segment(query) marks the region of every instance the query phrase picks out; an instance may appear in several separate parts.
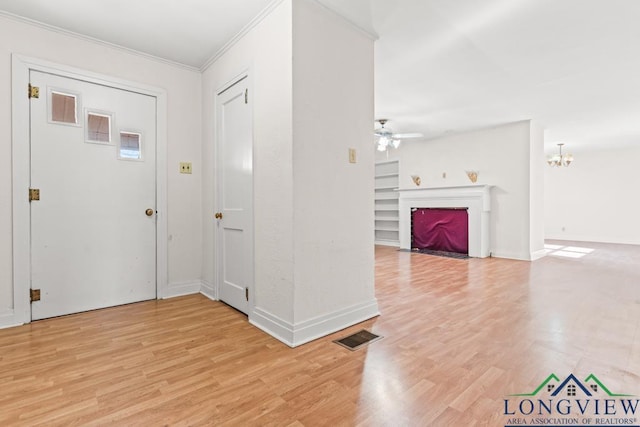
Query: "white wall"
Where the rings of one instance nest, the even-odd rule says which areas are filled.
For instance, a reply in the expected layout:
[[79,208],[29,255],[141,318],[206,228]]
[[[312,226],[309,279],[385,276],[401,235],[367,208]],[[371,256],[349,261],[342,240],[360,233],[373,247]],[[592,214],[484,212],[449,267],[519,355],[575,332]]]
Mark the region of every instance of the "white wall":
[[[640,164],[640,147],[611,148],[577,152],[566,146],[563,152],[572,152],[575,161],[568,167],[552,168],[545,165],[545,238],[554,239],[633,244],[640,244],[640,222],[637,217],[640,210],[640,197],[638,197],[638,164]],[[548,155],[557,153],[556,149]]]
[[[467,185],[472,185],[464,171],[475,170],[479,171],[477,184],[493,185],[490,220],[492,256],[526,260],[536,259],[535,248],[541,245],[542,226],[530,223],[532,219],[539,222],[539,212],[534,210],[532,215],[530,197],[540,199],[540,188],[535,189],[532,197],[530,177],[542,174],[533,164],[532,143],[536,143],[538,156],[542,153],[540,130],[532,130],[531,121],[523,121],[492,128],[451,135],[428,141],[403,142],[399,149],[390,153],[390,158],[398,158],[400,162],[400,189],[416,188],[410,175],[420,175],[422,188]],[[383,152],[377,156],[379,161],[387,158]],[[541,235],[532,240],[532,232]]]
[[[333,13],[309,0],[294,1],[293,16],[293,103],[294,169],[295,325],[319,323],[337,316],[339,311],[362,310],[362,320],[378,312],[374,292],[374,191],[373,187],[374,161],[371,127],[374,120],[373,41]],[[348,147],[356,149],[357,163],[349,163]]]
[[529,189],[530,198],[529,203],[530,236],[529,247],[529,251],[533,260],[543,257],[545,255],[544,244],[545,233],[544,232],[544,199],[545,195],[544,176],[544,168],[547,167],[544,152],[544,129],[536,122],[530,120],[530,142],[529,177],[530,184]]
[[215,94],[230,80],[245,70],[249,69],[253,84],[253,94],[254,182],[255,277],[253,301],[256,308],[270,314],[286,323],[293,323],[293,228],[292,113],[292,18],[291,1],[284,1],[203,73],[203,138],[202,155],[204,171],[202,197],[204,202],[203,231],[203,279],[213,288],[215,283],[215,223],[212,216],[215,211],[215,133],[214,118]]
[[[339,17],[309,0],[285,0],[204,72],[203,127],[203,159],[206,171],[203,188],[204,209],[203,276],[207,285],[215,289],[215,222],[210,218],[215,209],[215,93],[235,76],[248,68],[253,82],[255,281],[253,287],[253,304],[249,308],[249,321],[290,345],[295,346],[378,314],[374,293],[373,260],[373,150],[370,131],[373,120],[373,43]],[[348,163],[348,147],[358,150],[358,163]]]
[[[168,233],[171,238],[168,246],[169,258],[168,273],[169,283],[179,290],[182,283],[200,283],[201,261],[201,205],[200,198],[201,168],[200,155],[201,133],[200,97],[201,77],[199,72],[167,64],[106,46],[0,16],[0,127],[0,313],[11,307],[13,296],[12,269],[11,118],[11,54],[14,53],[50,61],[148,85],[164,88],[168,94],[168,202],[169,206]],[[193,161],[194,175],[178,175],[178,165],[179,161]]]

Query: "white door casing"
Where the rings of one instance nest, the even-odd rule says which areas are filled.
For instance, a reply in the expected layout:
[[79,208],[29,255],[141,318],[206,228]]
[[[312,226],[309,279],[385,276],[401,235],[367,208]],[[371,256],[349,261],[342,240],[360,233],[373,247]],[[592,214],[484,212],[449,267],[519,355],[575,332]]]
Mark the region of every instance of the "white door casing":
[[217,146],[217,212],[222,217],[217,219],[217,272],[218,294],[221,300],[248,315],[253,293],[254,268],[253,253],[253,153],[251,100],[248,74],[244,74],[218,93],[216,100]]
[[[156,167],[156,98],[150,96],[33,70],[30,83],[40,89],[40,97],[31,99],[31,187],[40,189],[40,200],[31,202],[31,288],[41,290],[41,299],[32,303],[32,320],[40,319],[156,298]],[[76,95],[65,107],[68,113],[75,111],[77,125],[52,121],[52,98],[55,92]],[[121,131],[138,136],[140,159],[120,156]],[[90,114],[101,122],[95,133],[90,133],[87,118]],[[67,119],[72,120],[74,115],[69,113]],[[97,142],[101,138],[110,140]]]
[[30,150],[29,101],[26,89],[29,83],[29,75],[32,70],[58,75],[155,97],[156,101],[156,184],[155,193],[157,213],[155,217],[156,225],[156,294],[159,299],[167,295],[167,160],[166,156],[167,148],[167,95],[164,89],[125,80],[39,59],[12,54],[12,160],[13,180],[12,184],[13,196],[13,305],[10,316],[3,319],[3,326],[16,325],[31,322],[31,308],[29,302],[29,294],[31,274],[30,253],[31,232],[30,225],[31,219],[28,195],[31,174],[30,167]]

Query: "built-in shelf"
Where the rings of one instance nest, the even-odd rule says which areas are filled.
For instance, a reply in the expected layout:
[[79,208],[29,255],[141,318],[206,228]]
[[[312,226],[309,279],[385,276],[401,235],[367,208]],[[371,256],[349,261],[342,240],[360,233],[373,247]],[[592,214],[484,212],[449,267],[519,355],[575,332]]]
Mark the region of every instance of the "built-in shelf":
[[377,210],[376,212],[375,221],[399,221],[399,216],[395,216],[391,217],[387,216],[382,216],[378,215]]
[[375,194],[376,200],[394,200],[394,201],[398,199],[398,193],[396,192],[391,192],[393,191],[387,192],[384,191],[380,192],[376,192]]
[[399,195],[398,191],[399,181],[399,162],[396,160],[375,163],[375,210],[374,214],[375,222],[375,243],[380,245],[399,246],[399,224],[398,203]]
[[397,232],[399,232],[399,230],[398,228],[386,227],[379,227],[379,226],[375,228],[377,229],[375,230],[380,231]]

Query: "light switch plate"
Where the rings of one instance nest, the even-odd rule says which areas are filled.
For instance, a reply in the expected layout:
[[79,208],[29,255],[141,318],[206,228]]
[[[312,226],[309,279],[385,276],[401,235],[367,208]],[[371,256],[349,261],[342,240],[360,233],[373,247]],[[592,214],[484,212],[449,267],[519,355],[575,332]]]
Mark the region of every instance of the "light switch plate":
[[356,149],[354,148],[349,148],[349,163],[356,163]]

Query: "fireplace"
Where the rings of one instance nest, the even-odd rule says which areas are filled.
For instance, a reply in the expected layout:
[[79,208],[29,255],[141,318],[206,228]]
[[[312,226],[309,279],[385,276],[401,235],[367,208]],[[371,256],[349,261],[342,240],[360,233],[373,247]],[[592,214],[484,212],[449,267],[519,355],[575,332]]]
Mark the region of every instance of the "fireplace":
[[468,212],[467,208],[411,208],[411,250],[415,249],[420,250],[425,249],[436,251],[451,252],[468,255]]
[[420,209],[430,208],[441,209],[461,209],[467,213],[467,227],[468,256],[473,257],[490,257],[490,225],[491,185],[472,185],[467,186],[410,189],[404,190],[399,190],[399,236],[401,249],[412,250],[412,213]]

